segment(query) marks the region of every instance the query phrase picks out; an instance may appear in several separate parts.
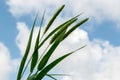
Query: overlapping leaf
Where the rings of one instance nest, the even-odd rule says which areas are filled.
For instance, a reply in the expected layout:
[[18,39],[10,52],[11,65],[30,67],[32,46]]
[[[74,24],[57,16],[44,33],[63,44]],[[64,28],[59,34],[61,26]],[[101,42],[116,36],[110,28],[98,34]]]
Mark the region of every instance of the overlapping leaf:
[[35,79],[36,80],[40,80],[53,68],[60,62],[67,57],[77,51],[85,47],[86,46],[84,46],[80,48],[67,54],[66,54],[63,56],[55,60],[44,68],[40,73],[39,72]]
[[66,5],[62,5],[53,16],[47,25],[45,29],[44,34],[46,33],[56,18],[65,6]]
[[38,59],[38,55],[39,47],[38,49],[40,36],[41,28],[42,24],[44,19],[45,11],[44,11],[41,22],[40,27],[36,41],[35,47],[34,50],[32,57],[30,69],[31,74],[32,73],[34,69],[37,64]]
[[34,28],[36,22],[37,16],[36,17],[33,24],[32,29],[30,34],[29,39],[25,53],[21,61],[20,68],[19,66],[19,71],[17,76],[17,80],[21,80],[22,74],[25,74],[21,72],[23,72],[23,69],[25,65],[25,63],[29,53],[31,45],[33,32]]
[[75,19],[78,19],[76,18],[80,15],[78,15],[69,20],[65,22],[59,26],[57,27],[47,35],[47,37],[40,43],[39,48],[46,42],[44,41],[48,41],[46,40],[51,37],[53,34],[54,36],[55,31],[56,32],[66,24],[70,22]]
[[50,48],[44,56],[40,62],[38,66],[38,71],[42,70],[44,68],[48,61],[50,57],[57,47],[63,38],[64,35],[66,31],[66,28],[59,36],[57,39]]
[[[44,37],[44,36],[49,29],[51,25],[52,25],[56,18],[60,13],[63,9],[65,5],[62,5],[56,12],[48,23],[46,27],[40,40],[41,26],[43,22],[45,12],[44,12],[41,22],[39,31],[37,37],[35,44],[34,50],[33,53],[26,66],[25,66],[27,58],[28,58],[29,53],[31,45],[33,33],[34,27],[36,22],[37,16],[36,17],[33,24],[32,29],[30,33],[30,34],[27,47],[24,55],[21,61],[20,67],[19,70],[17,77],[17,80],[21,80],[22,77],[29,64],[29,62],[31,62],[30,69],[30,73],[27,78],[27,80],[42,80],[43,78],[43,77],[47,76],[55,80],[58,80],[51,75],[47,73],[52,69],[59,63],[67,57],[77,51],[84,47],[86,46],[84,46],[76,50],[62,56],[55,60],[49,64],[47,65],[48,62],[51,57],[51,56],[62,41],[66,38],[76,29],[83,24],[89,19],[87,18],[86,18],[81,21],[75,25],[71,28],[68,29],[69,26],[76,21],[77,21],[79,15],[76,16],[70,19],[57,27],[52,31],[42,40],[42,37]],[[38,52],[39,48],[41,48],[44,43],[51,37],[49,45],[51,46],[46,48],[44,54],[40,59],[40,61],[39,61],[38,57]],[[37,69],[35,69],[36,67],[37,65]],[[59,73],[58,76],[60,76]]]
[[69,33],[70,34],[76,29],[80,26],[87,21],[88,21],[89,18],[87,18],[83,20],[78,23],[69,30],[65,35],[63,39],[64,40],[68,35],[69,37]]
[[57,36],[58,38],[60,34],[66,29],[73,23],[77,20],[77,19],[77,18],[70,21],[64,25],[63,24],[62,28],[59,29],[56,34],[55,33],[50,42],[51,45],[57,38]]

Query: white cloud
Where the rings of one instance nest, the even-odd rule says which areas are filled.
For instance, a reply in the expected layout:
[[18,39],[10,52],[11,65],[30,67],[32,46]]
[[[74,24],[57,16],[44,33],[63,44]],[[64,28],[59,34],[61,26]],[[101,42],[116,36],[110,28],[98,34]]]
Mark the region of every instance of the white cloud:
[[[61,63],[60,63],[56,69],[58,72],[63,73],[67,73],[73,75],[70,77],[64,77],[62,80],[97,80],[119,80],[120,78],[119,76],[120,72],[120,67],[119,63],[120,57],[120,46],[114,46],[107,41],[103,41],[101,40],[95,39],[92,41],[90,41],[88,36],[87,32],[81,29],[78,29],[72,34],[58,47],[51,60],[52,60],[63,55],[68,52],[74,50],[79,47],[85,44],[87,44],[87,47],[75,53],[66,59]],[[21,28],[18,28],[19,32],[18,36],[17,36],[17,40],[19,40],[19,45],[23,44],[21,45],[23,46],[19,47],[21,51],[26,45],[26,42],[24,38],[27,34],[24,34],[24,31],[30,31],[27,28],[27,26],[25,26],[24,25],[26,25],[25,23],[19,23],[18,27],[20,25],[21,25]],[[35,28],[35,34],[37,31],[38,27]],[[23,25],[25,28],[22,28]],[[19,36],[19,39],[18,37]],[[35,38],[34,39],[35,41]]]
[[118,0],[90,0],[92,1],[86,0],[60,0],[62,1],[54,0],[27,0],[23,1],[25,0],[7,0],[7,3],[9,7],[9,10],[13,15],[18,17],[19,16],[23,16],[21,15],[36,13],[39,9],[40,13],[41,14],[42,14],[44,9],[48,10],[46,11],[47,17],[53,12],[54,12],[55,9],[62,4],[66,4],[66,9],[67,13],[64,13],[64,15],[69,16],[75,15],[81,12],[84,12],[84,16],[88,16],[92,19],[94,20],[92,20],[95,24],[95,22],[99,22],[103,21],[107,19],[108,20],[110,20],[116,23],[117,28],[119,24],[120,20],[119,18],[120,12],[119,8],[120,10],[120,4],[119,6],[120,1]]
[[[74,76],[69,77],[65,77],[61,80],[119,80],[120,78],[119,76],[120,72],[120,67],[119,63],[120,57],[120,46],[114,46],[107,41],[103,41],[101,40],[95,39],[92,41],[90,41],[87,32],[81,29],[77,29],[73,34],[68,37],[58,48],[53,56],[52,60],[62,55],[67,52],[74,50],[79,47],[85,44],[87,44],[87,47],[77,52],[71,56],[69,57],[61,63],[59,65],[57,68],[57,70],[59,70],[64,73],[67,73],[72,75]],[[116,23],[118,30],[120,23],[119,25],[120,18],[119,20],[120,10],[120,4],[119,6],[120,1],[118,0],[90,0],[92,1],[84,0],[79,0],[81,1],[75,0],[60,0],[62,1],[54,0],[46,0],[48,1],[42,0],[24,0],[26,1],[20,0],[7,0],[7,3],[9,7],[9,10],[14,16],[19,17],[23,15],[29,14],[33,14],[38,10],[42,11],[39,13],[42,14],[45,7],[47,10],[47,11],[46,15],[48,19],[54,10],[59,6],[64,3],[67,5],[66,8],[64,15],[66,16],[63,20],[63,17],[60,17],[59,19],[53,26],[60,23],[67,19],[67,18],[68,17],[75,15],[80,12],[84,12],[84,16],[87,16],[91,18],[93,22],[101,22],[107,19],[108,20],[110,20]],[[19,32],[16,38],[16,42],[22,54],[22,56],[25,50],[28,38],[29,32],[29,30],[27,26],[24,22],[18,22],[17,24],[17,28]],[[38,31],[38,27],[35,28],[33,43],[35,40],[35,38]],[[32,51],[33,49],[34,43],[33,45],[32,43]]]
[[[60,67],[62,67],[59,69],[63,68],[61,72],[64,71],[74,76],[70,78],[72,79],[67,79],[69,80],[73,79],[74,80],[89,80],[87,79],[92,80],[119,80],[120,78],[119,76],[120,72],[120,67],[119,63],[120,55],[120,47],[115,47],[110,44],[106,41],[105,42],[103,41],[98,40],[96,41],[97,40],[90,42],[87,47],[80,51],[78,52],[80,53],[76,53],[64,61],[63,62]],[[66,78],[65,80],[67,80]]]
[[6,79],[10,71],[10,66],[11,68],[10,63],[10,57],[8,49],[6,48],[4,44],[0,43],[0,80],[8,80]]
[[[16,0],[8,0],[7,3],[8,4],[10,8],[9,10],[14,16],[18,15],[17,16],[21,15],[19,16],[26,14],[30,14],[34,12],[35,10],[35,12],[39,10],[40,10],[41,13],[41,9],[43,11],[46,7],[45,6],[51,7],[49,6],[52,6],[48,3],[53,3],[51,1],[51,0],[46,1],[42,0],[33,0],[35,1],[31,0],[25,0],[27,1],[20,0],[14,1]],[[57,0],[53,2],[54,4],[58,4],[61,2],[57,3],[59,2]]]
[[[19,23],[17,23],[17,29],[21,31],[19,32],[17,38],[16,36],[16,41],[17,45],[19,48],[22,54],[23,53],[24,53],[26,46],[29,34],[29,29],[26,27],[27,25],[21,22]],[[23,42],[25,43],[22,43]]]
[[[20,50],[21,55],[23,56],[27,45],[30,32],[30,31],[27,25],[23,22],[18,22],[17,24],[18,34],[16,38],[16,43],[17,45]],[[34,48],[34,44],[36,39],[39,27],[35,27],[33,34],[32,42],[31,47],[30,53],[32,53]]]
[[15,70],[17,66],[16,63],[18,63],[18,60],[16,59],[11,59],[10,57],[10,53],[8,49],[4,44],[0,42],[0,80],[9,80],[9,78],[10,74],[16,71],[17,70]]

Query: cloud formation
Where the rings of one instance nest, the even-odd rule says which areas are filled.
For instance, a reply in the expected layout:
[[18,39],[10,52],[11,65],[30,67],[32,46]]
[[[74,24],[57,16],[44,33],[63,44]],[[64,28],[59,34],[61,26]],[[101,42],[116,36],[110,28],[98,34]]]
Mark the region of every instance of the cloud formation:
[[[62,71],[60,72],[67,73],[72,75],[74,76],[69,77],[65,77],[61,80],[119,80],[120,78],[119,76],[120,72],[120,66],[119,62],[120,58],[120,46],[114,46],[107,41],[100,40],[98,39],[94,39],[91,41],[90,42],[88,34],[85,30],[79,29],[78,29],[66,39],[58,48],[54,54],[51,60],[51,61],[56,58],[66,53],[84,45],[87,44],[87,47],[77,52],[58,65],[59,66],[55,69],[58,70]],[[105,20],[109,20],[115,22],[117,27],[116,28],[120,29],[120,23],[119,25],[120,17],[119,19],[120,11],[120,4],[119,6],[120,1],[118,0],[90,0],[92,1],[84,0],[79,0],[81,1],[75,0],[61,0],[60,2],[57,0],[46,0],[48,1],[42,0],[24,0],[26,1],[20,0],[7,0],[7,3],[9,7],[9,11],[15,16],[18,17],[30,14],[32,14],[37,13],[35,12],[39,10],[41,11],[40,13],[41,15],[45,7],[47,9],[46,16],[49,17],[53,14],[50,14],[59,6],[64,3],[67,5],[64,12],[64,16],[66,16],[68,17],[63,18],[63,16],[60,16],[58,21],[55,25],[59,24],[62,21],[70,17],[79,13],[80,12],[84,12],[84,16],[89,17],[92,19],[94,19],[90,21],[97,22],[101,22]],[[16,38],[16,42],[21,52],[21,55],[23,55],[27,43],[29,32],[30,32],[25,22],[18,22],[17,24],[17,28],[19,32]],[[37,28],[36,26],[34,35],[35,35],[33,40],[34,40],[38,30],[38,26]],[[32,46],[32,49],[33,51],[33,47]],[[32,44],[33,45],[34,47],[34,44]]]
[[18,1],[12,0],[7,0],[7,3],[9,7],[9,11],[15,16],[20,16],[28,14],[36,13],[36,11],[40,10],[40,14],[42,14],[43,10],[46,9],[47,9],[46,15],[51,15],[51,12],[54,12],[53,8],[56,9],[56,7],[61,6],[59,5],[65,4],[67,5],[66,8],[67,13],[63,15],[70,16],[75,15],[81,12],[84,12],[84,16],[87,16],[91,18],[92,19],[94,19],[91,21],[101,22],[105,20],[109,20],[115,22],[116,24],[116,28],[120,28],[119,24],[120,20],[119,18],[120,12],[120,4],[119,6],[120,1],[118,0],[90,0],[92,1],[86,0],[79,0],[81,1],[75,0],[60,0],[62,1],[54,0],[33,0],[35,1],[31,0],[16,0]]
[[119,62],[120,56],[120,45],[119,47],[115,47],[111,45],[108,41],[94,40],[95,41],[90,41],[90,42],[87,46],[87,47],[79,51],[79,53],[75,53],[74,55],[67,59],[66,60],[62,65],[61,63],[61,68],[63,68],[62,72],[63,71],[66,71],[66,73],[71,73],[71,75],[74,75],[70,78],[72,79],[66,79],[64,80],[69,80],[73,79],[74,80],[89,80],[87,79],[92,80],[118,80],[120,79],[119,75],[120,73],[119,69],[120,71],[120,66]]
[[16,67],[15,64],[16,66],[16,61],[18,60],[12,60],[10,57],[10,53],[8,49],[4,44],[0,42],[0,80],[9,80],[10,73],[15,71]]
[[0,43],[0,80],[8,80],[6,79],[10,71],[11,66],[10,65],[10,57],[8,49],[6,48],[4,44]]
[[[27,41],[29,36],[29,29],[26,27],[27,25],[21,22],[17,23],[17,29],[21,31],[18,34],[16,38],[16,42],[19,49],[20,49],[21,52],[20,53],[22,53],[22,56],[26,48]],[[24,43],[22,43],[23,41]],[[24,44],[25,43],[25,44]]]

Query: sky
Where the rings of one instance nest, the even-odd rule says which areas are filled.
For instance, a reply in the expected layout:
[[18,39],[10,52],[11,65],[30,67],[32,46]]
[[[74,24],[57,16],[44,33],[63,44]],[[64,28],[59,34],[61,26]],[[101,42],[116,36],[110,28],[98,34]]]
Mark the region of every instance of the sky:
[[79,21],[85,18],[89,18],[88,22],[87,22],[78,29],[76,30],[62,43],[60,45],[52,56],[51,61],[58,57],[59,57],[66,53],[76,49],[77,48],[87,44],[87,46],[79,51],[75,53],[60,63],[52,72],[72,74],[71,75],[73,76],[66,76],[59,79],[62,80],[120,80],[120,63],[119,65],[120,57],[120,7],[119,2],[120,4],[120,0],[66,0],[59,0],[61,1],[55,0],[0,0],[0,80],[16,80],[17,73],[19,64],[21,59],[24,54],[25,49],[30,31],[32,25],[35,17],[36,13],[39,12],[39,17],[34,32],[33,42],[35,41],[36,35],[38,31],[38,27],[44,10],[46,10],[45,18],[43,26],[44,27],[47,23],[56,10],[62,5],[65,4],[65,8],[57,18],[55,22],[52,26],[51,29],[65,21],[79,14],[80,13],[84,13],[79,17]]

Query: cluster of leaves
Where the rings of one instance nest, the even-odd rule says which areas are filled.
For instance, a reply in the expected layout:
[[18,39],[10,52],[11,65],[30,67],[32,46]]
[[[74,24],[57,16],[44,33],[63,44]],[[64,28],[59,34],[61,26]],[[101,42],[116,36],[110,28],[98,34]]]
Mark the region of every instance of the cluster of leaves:
[[[57,64],[70,55],[75,52],[79,50],[84,47],[86,46],[84,46],[79,48],[75,50],[60,57],[52,62],[48,64],[47,64],[51,56],[54,52],[55,50],[58,46],[64,39],[68,37],[69,33],[70,34],[81,25],[87,21],[89,19],[87,18],[86,18],[80,21],[71,28],[68,29],[69,26],[74,23],[78,19],[79,15],[76,16],[63,23],[57,27],[46,36],[46,37],[44,36],[48,31],[51,26],[55,20],[56,18],[63,9],[65,5],[62,5],[56,12],[52,17],[50,21],[48,23],[44,30],[43,34],[40,38],[41,32],[41,26],[43,22],[44,18],[44,16],[45,12],[44,12],[41,22],[38,34],[36,40],[34,50],[32,55],[29,60],[27,60],[31,46],[32,39],[35,23],[36,25],[37,15],[36,17],[33,24],[32,29],[30,33],[30,34],[26,50],[22,59],[21,62],[18,73],[17,78],[17,80],[21,80],[23,76],[29,65],[30,65],[30,73],[28,75],[27,80],[42,80],[45,76],[49,76],[51,78],[55,80],[58,80],[53,77],[55,74],[51,75],[53,74],[48,74],[49,71],[54,68]],[[50,37],[50,41],[48,46],[43,53],[39,53],[39,51],[38,51],[44,44]],[[57,75],[61,75],[63,74],[59,74]],[[41,56],[38,55],[41,54]]]

